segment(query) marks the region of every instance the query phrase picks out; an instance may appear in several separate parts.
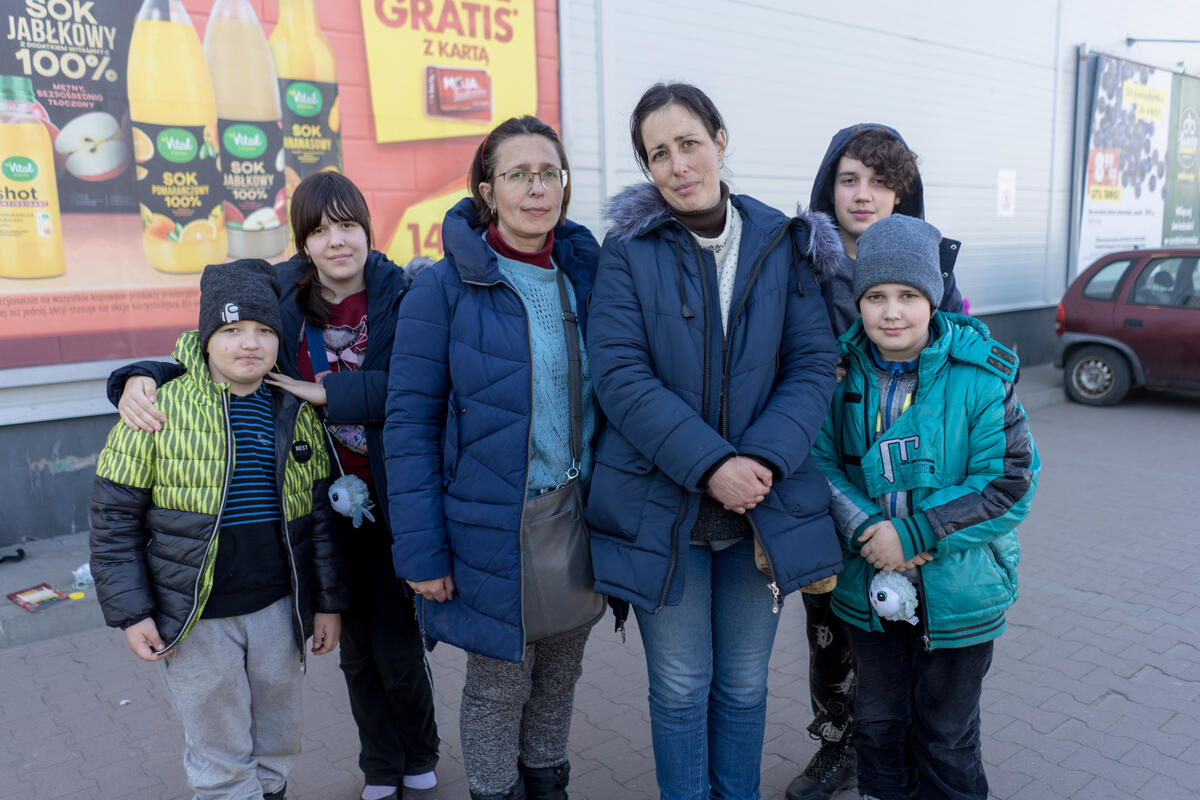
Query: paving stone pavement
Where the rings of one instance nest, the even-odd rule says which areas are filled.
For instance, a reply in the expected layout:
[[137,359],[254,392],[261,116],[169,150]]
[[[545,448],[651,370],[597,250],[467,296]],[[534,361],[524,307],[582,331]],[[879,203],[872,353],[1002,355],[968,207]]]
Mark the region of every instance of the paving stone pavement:
[[[1200,768],[1200,551],[1192,544],[1197,473],[1193,460],[1200,437],[1200,400],[1156,395],[1137,395],[1117,408],[1095,409],[1063,403],[1052,372],[1022,383],[1032,423],[1044,464],[1038,500],[1022,531],[1021,598],[1010,613],[1008,632],[999,639],[983,696],[983,751],[994,797],[1006,800],[1197,798]],[[0,800],[187,798],[181,759],[183,738],[154,666],[138,662],[125,649],[119,632],[102,628],[95,605],[47,609],[24,619],[0,613],[0,623],[29,639],[33,621],[55,632],[59,614],[81,614],[59,635],[19,645],[0,637]],[[594,631],[587,650],[571,733],[572,797],[581,800],[637,800],[656,797],[642,652],[634,624],[623,646],[607,621]],[[335,655],[311,658],[306,687],[305,751],[288,791],[293,800],[355,800],[361,788],[356,733]],[[777,800],[816,748],[803,731],[810,717],[802,604],[794,597],[784,606],[772,668],[763,770],[763,798]],[[467,797],[456,725],[466,657],[457,649],[441,645],[430,655],[443,740],[440,773],[443,800]],[[45,579],[69,584],[69,569],[87,558],[83,535],[30,544],[31,558],[19,565],[0,565],[0,595]],[[26,581],[41,567],[58,571]]]

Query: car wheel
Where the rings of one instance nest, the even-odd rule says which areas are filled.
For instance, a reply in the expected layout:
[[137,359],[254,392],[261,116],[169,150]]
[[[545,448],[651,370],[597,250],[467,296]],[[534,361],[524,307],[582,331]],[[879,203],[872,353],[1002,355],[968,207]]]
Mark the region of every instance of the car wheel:
[[1067,359],[1064,374],[1065,391],[1070,399],[1079,403],[1097,406],[1106,406],[1118,403],[1127,393],[1131,385],[1130,369],[1123,355],[1111,348],[1102,346],[1089,346],[1073,351]]

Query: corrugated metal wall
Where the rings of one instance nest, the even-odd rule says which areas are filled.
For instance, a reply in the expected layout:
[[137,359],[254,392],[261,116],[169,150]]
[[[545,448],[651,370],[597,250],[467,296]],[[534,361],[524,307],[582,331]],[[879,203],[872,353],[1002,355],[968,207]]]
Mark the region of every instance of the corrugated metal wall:
[[[897,128],[921,158],[928,220],[965,244],[956,273],[977,314],[1042,307],[1056,303],[1066,283],[1076,56],[1078,44],[1171,67],[1186,56],[1200,69],[1200,46],[1124,44],[1127,36],[1200,39],[1200,15],[1192,2],[1153,0],[1134,5],[1113,0],[1014,0],[1000,4],[946,2],[839,4],[774,0],[561,0],[560,5],[563,125],[574,173],[572,217],[601,231],[600,202],[622,186],[641,179],[629,144],[628,115],[645,86],[662,79],[692,81],[711,95],[727,120],[731,144],[727,177],[733,187],[788,211],[808,199],[815,171],[834,130],[859,121],[879,121]],[[1009,218],[997,214],[998,172],[1016,173],[1015,214]]]

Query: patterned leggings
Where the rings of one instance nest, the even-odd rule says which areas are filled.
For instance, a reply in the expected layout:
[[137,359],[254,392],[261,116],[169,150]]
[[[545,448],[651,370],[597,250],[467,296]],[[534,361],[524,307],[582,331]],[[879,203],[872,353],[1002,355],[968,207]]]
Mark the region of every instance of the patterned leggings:
[[526,646],[523,662],[513,663],[469,652],[460,713],[460,734],[465,769],[471,789],[480,794],[503,794],[519,781],[518,760],[527,767],[536,768],[557,766],[568,760],[567,746],[576,684],[581,674],[584,649],[590,629],[580,633]]
[[831,603],[832,593],[818,594],[802,593],[806,614],[806,627],[810,656],[810,692],[814,718],[807,730],[813,737],[832,742],[840,741],[852,732],[852,713],[856,684],[848,634],[841,620],[833,613]]

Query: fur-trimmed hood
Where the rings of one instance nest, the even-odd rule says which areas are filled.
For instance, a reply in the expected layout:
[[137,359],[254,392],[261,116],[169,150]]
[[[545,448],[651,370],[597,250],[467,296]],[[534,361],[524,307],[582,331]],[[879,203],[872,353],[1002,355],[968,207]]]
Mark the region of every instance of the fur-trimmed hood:
[[[761,211],[777,215],[780,225],[803,225],[808,234],[804,252],[809,261],[811,270],[820,283],[837,272],[844,252],[841,240],[831,219],[826,213],[809,211],[798,205],[796,215],[790,218],[778,211],[748,196],[730,193],[730,200],[741,213],[755,213]],[[672,220],[671,209],[656,186],[650,181],[623,187],[603,205],[602,211],[604,218],[610,223],[609,234],[625,242],[641,236]]]

